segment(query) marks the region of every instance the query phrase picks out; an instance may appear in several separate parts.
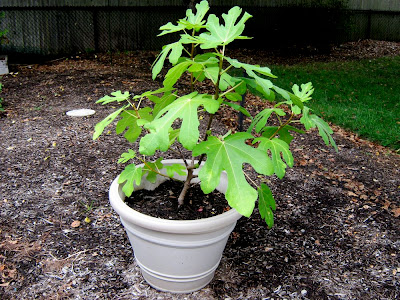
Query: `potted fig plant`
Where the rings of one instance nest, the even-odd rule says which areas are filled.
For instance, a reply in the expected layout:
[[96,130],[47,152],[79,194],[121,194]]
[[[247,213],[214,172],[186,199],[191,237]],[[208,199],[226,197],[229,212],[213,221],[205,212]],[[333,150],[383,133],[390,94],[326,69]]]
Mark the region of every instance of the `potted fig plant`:
[[[102,104],[114,103],[122,104],[119,108],[96,125],[93,139],[98,138],[107,126],[119,117],[116,127],[117,134],[121,134],[138,148],[129,150],[121,155],[120,164],[136,159],[140,164],[130,163],[111,185],[109,195],[112,206],[118,212],[127,232],[134,251],[136,260],[149,284],[160,290],[175,292],[190,292],[205,286],[213,277],[229,235],[240,217],[251,215],[257,202],[260,214],[268,226],[273,226],[273,211],[276,205],[269,187],[264,183],[259,184],[250,179],[247,169],[250,165],[258,175],[284,177],[287,166],[293,167],[293,157],[289,148],[294,132],[305,133],[297,126],[301,125],[307,130],[317,127],[326,144],[336,146],[331,136],[332,131],[326,122],[312,113],[306,105],[314,91],[311,83],[295,85],[288,91],[274,84],[274,76],[269,68],[244,63],[226,55],[227,47],[237,39],[248,39],[243,33],[246,21],[252,16],[236,5],[220,18],[213,14],[207,15],[209,8],[207,0],[196,5],[195,11],[188,9],[185,17],[174,24],[170,22],[160,28],[162,34],[179,33],[177,41],[164,46],[152,67],[152,80],[159,76],[167,61],[172,65],[164,75],[161,88],[138,95],[117,91],[96,101]],[[124,201],[125,197],[135,197],[135,193],[142,189],[153,189],[170,178],[183,181],[182,191],[176,198],[180,206],[190,205],[185,197],[192,184],[199,184],[205,195],[216,189],[223,193],[231,209],[216,216],[198,220],[173,220],[157,218],[143,214],[129,207]],[[212,125],[216,116],[227,109],[243,113],[251,122],[246,132],[216,132]],[[274,104],[253,115],[239,104],[243,96],[248,90],[259,94]],[[176,159],[151,161],[154,154],[168,152],[178,155]],[[231,72],[239,68],[241,72]],[[189,82],[185,86],[179,82]]]

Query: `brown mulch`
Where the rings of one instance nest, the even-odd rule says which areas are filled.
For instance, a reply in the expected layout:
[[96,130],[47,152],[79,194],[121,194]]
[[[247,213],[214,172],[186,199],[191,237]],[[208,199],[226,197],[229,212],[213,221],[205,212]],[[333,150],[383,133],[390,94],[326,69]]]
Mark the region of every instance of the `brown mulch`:
[[400,42],[393,42],[369,40],[358,40],[360,41],[350,42],[332,46],[329,52],[322,52],[318,49],[313,47],[297,48],[269,51],[261,50],[248,50],[244,49],[235,52],[235,57],[241,61],[248,61],[252,63],[256,62],[260,64],[265,63],[270,65],[273,64],[283,64],[288,65],[321,61],[325,62],[330,61],[340,61],[364,59],[372,59],[387,56],[398,56],[400,52]]
[[[127,90],[137,93],[160,86],[160,82],[152,82],[148,67],[154,58],[155,52],[135,52],[111,56],[75,57],[38,65],[11,66],[12,74],[2,77],[5,111],[0,118],[0,299],[7,299],[303,299],[396,299],[400,297],[400,156],[391,150],[365,140],[336,126],[334,136],[339,148],[338,153],[324,146],[316,131],[311,132],[310,139],[297,138],[293,148],[296,164],[281,181],[274,177],[267,179],[278,203],[274,228],[269,230],[256,211],[250,219],[242,218],[230,238],[214,280],[205,289],[186,295],[175,295],[157,292],[145,283],[134,260],[128,240],[117,216],[110,207],[107,194],[109,185],[124,167],[117,164],[120,153],[133,146],[111,132],[95,141],[91,140],[94,125],[112,111],[112,107],[95,104],[95,100],[115,90]],[[283,63],[325,60],[373,58],[385,55],[400,55],[400,43],[361,41],[335,47],[329,55],[313,53],[296,57],[283,57],[275,53],[274,60]],[[263,51],[237,51],[240,60],[267,61],[272,57]],[[65,112],[79,107],[97,110],[93,116],[81,118],[68,117]],[[231,116],[221,116],[213,125],[223,131],[232,124]]]

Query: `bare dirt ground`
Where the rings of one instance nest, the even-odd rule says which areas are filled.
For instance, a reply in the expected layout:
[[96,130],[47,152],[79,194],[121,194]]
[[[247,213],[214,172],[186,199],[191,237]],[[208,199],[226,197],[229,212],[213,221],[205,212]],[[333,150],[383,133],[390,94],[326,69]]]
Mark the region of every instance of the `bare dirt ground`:
[[[125,55],[113,55],[111,65],[109,56],[77,57],[55,61],[41,65],[11,66],[12,74],[3,77],[4,90],[2,94],[7,108],[0,119],[0,299],[396,299],[400,298],[400,156],[391,150],[364,140],[338,127],[334,127],[339,154],[323,145],[316,132],[312,132],[310,139],[298,138],[293,147],[296,164],[282,181],[272,177],[269,182],[277,201],[275,226],[269,230],[256,213],[249,219],[242,218],[231,236],[214,280],[202,290],[187,295],[174,295],[155,291],[145,283],[134,260],[128,240],[117,216],[110,207],[107,194],[109,185],[124,167],[116,164],[120,154],[130,146],[121,138],[111,133],[92,142],[93,127],[113,109],[95,104],[95,100],[115,90],[127,90],[137,93],[159,86],[159,82],[151,82],[149,68],[154,56],[154,52],[136,52]],[[241,59],[295,63],[310,60],[325,60],[373,58],[385,55],[400,55],[400,43],[363,41],[341,45],[328,55],[307,54],[300,57],[274,57],[263,51],[237,51]],[[66,116],[66,111],[79,108],[90,108],[97,111],[93,116],[81,118]],[[214,125],[225,131],[227,126],[235,126],[235,117],[223,115]],[[261,105],[254,97],[250,97],[248,105]]]

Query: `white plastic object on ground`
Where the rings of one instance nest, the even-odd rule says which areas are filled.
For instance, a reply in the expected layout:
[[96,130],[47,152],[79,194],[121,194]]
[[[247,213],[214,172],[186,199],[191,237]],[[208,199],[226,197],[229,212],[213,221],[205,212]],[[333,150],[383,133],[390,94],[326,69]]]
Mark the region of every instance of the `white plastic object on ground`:
[[76,117],[81,117],[93,115],[95,112],[94,110],[88,109],[75,109],[77,110],[72,110],[67,112],[66,114],[69,116]]

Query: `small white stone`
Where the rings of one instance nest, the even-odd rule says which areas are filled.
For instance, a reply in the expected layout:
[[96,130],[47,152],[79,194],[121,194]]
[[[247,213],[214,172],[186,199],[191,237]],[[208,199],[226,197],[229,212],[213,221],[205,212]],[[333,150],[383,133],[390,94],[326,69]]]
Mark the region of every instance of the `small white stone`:
[[76,117],[82,117],[92,115],[96,112],[95,111],[90,109],[75,109],[77,110],[72,110],[67,112],[66,114],[69,116]]
[[302,290],[301,293],[302,296],[306,296],[308,292],[306,291],[308,290]]

